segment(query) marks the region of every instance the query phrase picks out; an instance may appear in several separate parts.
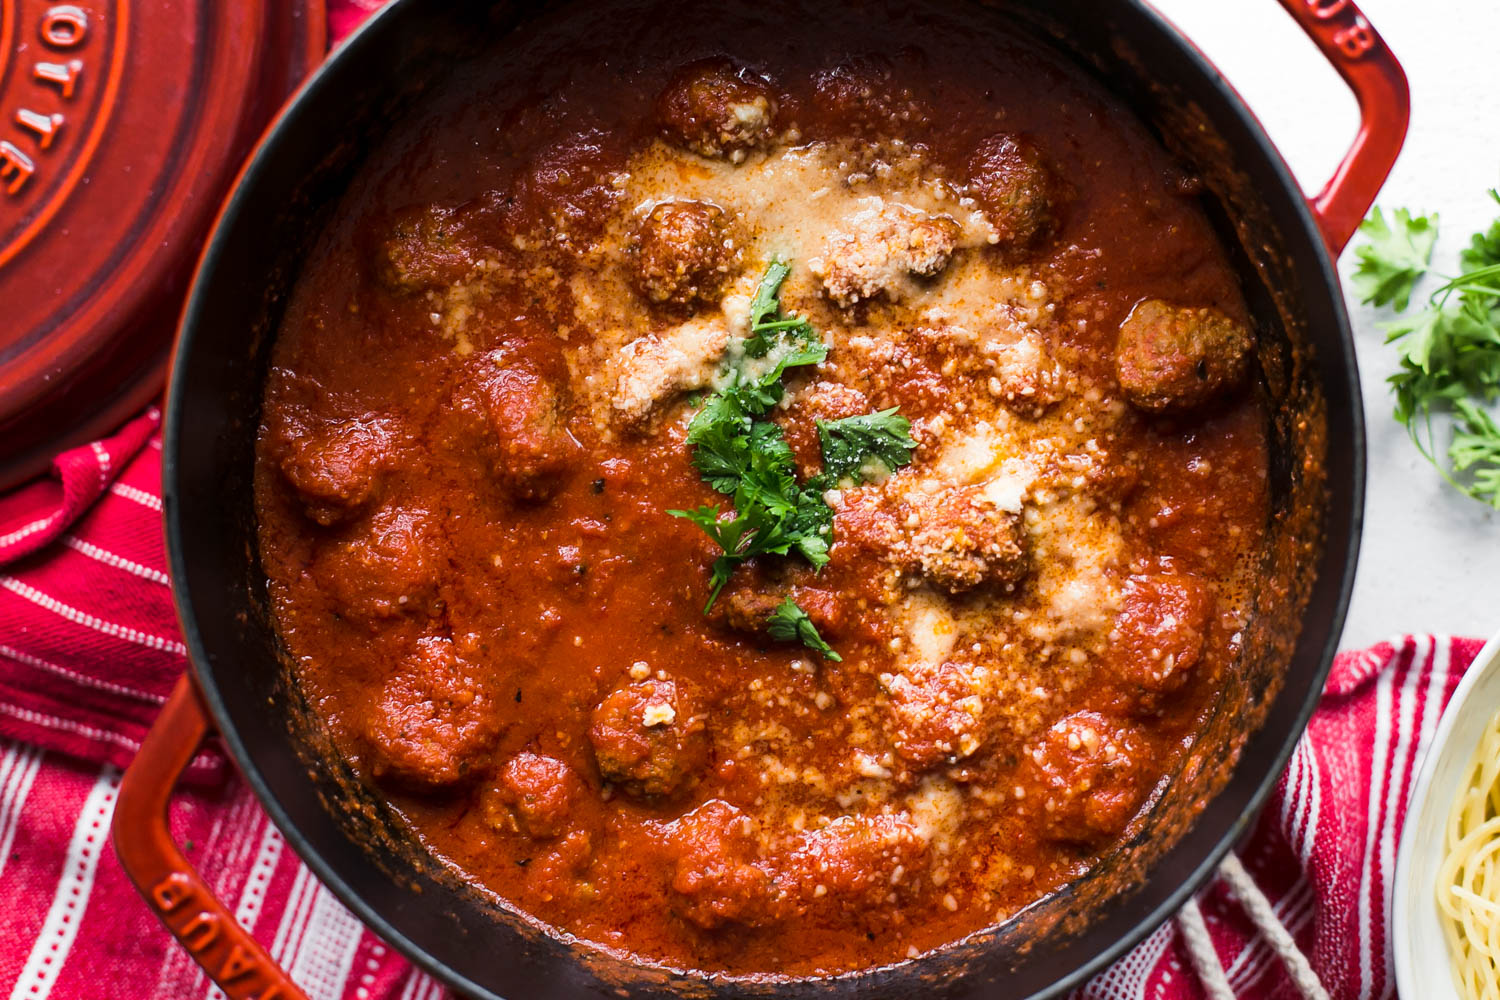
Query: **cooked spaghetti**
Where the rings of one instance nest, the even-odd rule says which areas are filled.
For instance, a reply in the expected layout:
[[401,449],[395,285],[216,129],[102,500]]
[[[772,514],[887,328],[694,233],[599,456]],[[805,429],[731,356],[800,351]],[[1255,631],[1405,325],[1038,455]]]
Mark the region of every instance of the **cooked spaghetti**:
[[1500,712],[1496,713],[1485,728],[1447,822],[1444,858],[1437,884],[1437,898],[1458,992],[1466,1000],[1500,1000]]

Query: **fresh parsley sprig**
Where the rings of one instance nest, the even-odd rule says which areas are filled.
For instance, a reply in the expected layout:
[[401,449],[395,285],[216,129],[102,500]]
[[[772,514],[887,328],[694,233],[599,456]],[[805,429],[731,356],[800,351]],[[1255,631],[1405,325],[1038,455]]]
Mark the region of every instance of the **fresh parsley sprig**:
[[831,488],[848,479],[856,485],[909,464],[912,452],[917,443],[910,437],[910,423],[893,407],[885,410],[817,423],[824,468],[819,480]]
[[[818,364],[827,358],[828,347],[808,320],[783,313],[779,293],[792,268],[778,258],[768,265],[750,305],[749,332],[740,345],[743,359],[729,368],[722,389],[707,399],[689,424],[687,438],[694,464],[710,487],[732,499],[732,511],[718,504],[668,512],[696,524],[722,551],[712,566],[710,594],[703,612],[708,613],[737,567],[756,556],[799,556],[816,570],[827,564],[833,532],[833,514],[822,493],[846,481],[861,483],[882,471],[890,472],[909,463],[916,442],[910,438],[910,423],[893,409],[817,423],[825,470],[806,483],[798,482],[794,457],[779,426],[764,417],[784,397],[784,376],[790,368]],[[766,622],[774,639],[795,639],[829,659],[839,660],[805,612],[788,596]]]
[[772,637],[781,640],[797,640],[829,660],[841,661],[842,657],[823,640],[807,613],[789,595],[771,614],[767,627]]
[[[1416,447],[1450,483],[1474,498],[1500,509],[1500,429],[1486,407],[1500,395],[1500,219],[1472,238],[1470,246],[1460,254],[1461,274],[1447,279],[1430,294],[1423,308],[1405,315],[1414,287],[1426,272],[1437,234],[1437,216],[1414,216],[1402,209],[1393,213],[1394,229],[1377,208],[1360,228],[1370,241],[1358,249],[1354,284],[1366,303],[1391,306],[1399,317],[1385,326],[1388,342],[1398,346],[1400,370],[1389,378],[1396,400],[1395,418],[1406,426]],[[1444,463],[1436,444],[1442,423],[1454,427]],[[1491,190],[1491,197],[1500,203],[1500,193]]]
[[1379,306],[1390,304],[1399,312],[1406,309],[1414,286],[1427,269],[1438,231],[1438,215],[1412,217],[1406,208],[1397,209],[1393,214],[1395,226],[1388,224],[1380,208],[1376,207],[1359,228],[1369,242],[1354,251],[1358,262],[1352,278],[1352,283],[1364,302]]
[[730,369],[724,388],[708,399],[690,423],[687,438],[694,464],[710,487],[733,498],[734,513],[727,517],[719,505],[702,506],[692,511],[670,511],[697,524],[724,552],[714,562],[707,614],[738,565],[755,556],[799,554],[816,569],[827,563],[833,516],[816,492],[797,483],[794,458],[779,426],[762,418],[784,396],[784,377],[788,368],[816,364],[827,358],[827,347],[807,321],[782,315],[778,293],[791,268],[780,260],[771,262],[751,303],[750,331],[742,346],[744,356],[759,360],[775,352],[775,363],[760,375],[746,375],[744,365]]

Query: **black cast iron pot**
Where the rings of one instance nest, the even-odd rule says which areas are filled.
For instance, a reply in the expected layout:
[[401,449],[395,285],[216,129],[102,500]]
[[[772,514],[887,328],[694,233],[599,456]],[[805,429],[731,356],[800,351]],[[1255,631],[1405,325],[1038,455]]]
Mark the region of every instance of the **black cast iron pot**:
[[276,641],[257,558],[251,488],[254,443],[271,342],[300,263],[339,196],[397,115],[455,64],[504,50],[504,37],[544,5],[514,2],[437,4],[396,0],[355,35],[313,76],[261,144],[229,199],[203,257],[180,330],[170,387],[163,454],[165,515],[175,597],[193,665],[124,780],[114,822],[114,840],[125,867],[162,919],[231,998],[303,996],[210,892],[168,837],[165,816],[172,785],[202,739],[214,729],[290,845],[354,913],[409,957],[459,991],[488,999],[673,992],[705,995],[1054,996],[1080,984],[1167,919],[1206,879],[1251,822],[1276,781],[1318,700],[1341,630],[1355,565],[1363,501],[1364,438],[1352,339],[1333,262],[1376,195],[1404,139],[1408,113],[1407,82],[1388,49],[1349,0],[1281,0],[1356,92],[1363,113],[1360,132],[1333,181],[1309,203],[1250,111],[1203,56],[1139,0],[992,0],[984,16],[1013,19],[1063,51],[1125,102],[1206,185],[1205,206],[1230,247],[1257,325],[1261,382],[1272,405],[1272,517],[1255,622],[1246,632],[1244,657],[1183,766],[1138,835],[1076,884],[999,927],[914,962],[830,980],[712,982],[645,968],[552,937],[457,882],[412,845],[377,800],[351,804],[346,784],[318,756]]

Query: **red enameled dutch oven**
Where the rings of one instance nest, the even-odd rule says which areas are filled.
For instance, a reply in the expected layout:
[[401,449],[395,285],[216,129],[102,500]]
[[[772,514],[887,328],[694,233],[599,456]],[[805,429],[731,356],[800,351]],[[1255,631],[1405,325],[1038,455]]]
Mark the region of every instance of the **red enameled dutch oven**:
[[0,490],[42,473],[58,452],[102,437],[159,395],[167,365],[172,324],[209,225],[241,162],[281,102],[326,54],[324,0],[239,0],[230,4],[180,0],[0,0]]
[[1307,200],[1251,112],[1203,56],[1140,0],[988,0],[973,16],[1014,18],[1067,54],[1126,103],[1205,184],[1204,204],[1231,250],[1257,324],[1261,381],[1272,406],[1271,519],[1257,619],[1246,632],[1245,656],[1185,763],[1137,837],[1086,878],[999,926],[913,962],[829,980],[717,981],[642,967],[556,938],[459,883],[416,850],[377,800],[350,807],[345,785],[312,753],[266,606],[264,575],[258,567],[250,484],[260,401],[272,338],[300,261],[351,176],[393,119],[456,63],[504,50],[504,37],[545,5],[498,1],[434,4],[397,0],[369,22],[316,73],[260,145],[224,210],[199,266],[175,350],[163,454],[165,514],[175,598],[193,663],[123,781],[113,827],[122,864],[163,921],[231,999],[304,996],[218,901],[169,838],[166,809],[173,785],[201,741],[215,731],[294,850],[358,917],[413,960],[462,993],[484,998],[574,995],[853,996],[1055,996],[1079,985],[1163,922],[1200,886],[1251,822],[1283,768],[1317,701],[1341,631],[1357,554],[1364,489],[1364,434],[1351,335],[1334,266],[1397,157],[1408,124],[1408,84],[1390,51],[1351,0],[1280,0],[1358,96],[1362,122],[1351,149],[1324,191]]

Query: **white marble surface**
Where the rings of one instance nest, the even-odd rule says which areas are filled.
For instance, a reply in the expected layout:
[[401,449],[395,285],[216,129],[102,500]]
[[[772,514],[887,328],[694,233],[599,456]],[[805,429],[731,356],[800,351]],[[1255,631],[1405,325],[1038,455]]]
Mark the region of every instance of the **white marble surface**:
[[[1344,648],[1368,644],[1405,630],[1488,636],[1500,627],[1500,514],[1450,488],[1412,446],[1404,428],[1394,422],[1385,378],[1395,369],[1394,354],[1374,325],[1380,317],[1350,298],[1368,424],[1369,470],[1365,533],[1353,600],[1343,639]],[[1403,153],[1378,203],[1441,213],[1441,235],[1433,260],[1435,271],[1454,274],[1459,250],[1500,212],[1485,191],[1500,184],[1500,57],[1500,3],[1495,0],[1359,0],[1360,6],[1403,63],[1413,90],[1412,127]],[[1318,190],[1336,166],[1356,128],[1357,108],[1341,81],[1275,0],[1153,0],[1219,67],[1255,111],[1306,190]],[[1347,276],[1353,253],[1345,252],[1340,269]]]

